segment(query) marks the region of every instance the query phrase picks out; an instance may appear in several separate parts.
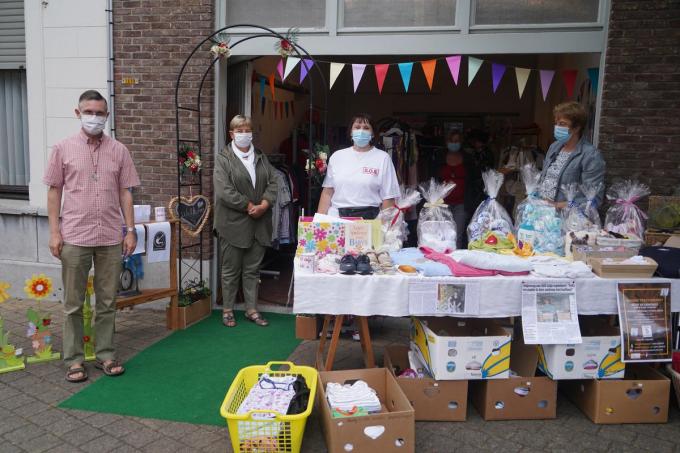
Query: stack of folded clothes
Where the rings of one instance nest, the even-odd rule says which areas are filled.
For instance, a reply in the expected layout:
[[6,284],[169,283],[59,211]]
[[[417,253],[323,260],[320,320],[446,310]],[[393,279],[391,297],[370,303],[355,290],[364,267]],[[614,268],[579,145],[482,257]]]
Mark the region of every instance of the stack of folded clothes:
[[381,404],[375,390],[370,387],[364,380],[358,380],[351,384],[342,384],[331,382],[327,383],[326,393],[328,402],[333,412],[333,417],[341,417],[361,415],[366,415],[372,413],[377,413],[381,411]]

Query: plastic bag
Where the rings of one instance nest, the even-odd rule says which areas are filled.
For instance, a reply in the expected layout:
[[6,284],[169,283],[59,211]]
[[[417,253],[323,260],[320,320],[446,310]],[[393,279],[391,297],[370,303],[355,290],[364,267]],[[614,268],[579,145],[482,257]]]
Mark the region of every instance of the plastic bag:
[[521,177],[526,189],[527,198],[518,205],[515,215],[517,240],[522,242],[531,244],[535,252],[562,254],[564,250],[564,237],[562,231],[562,220],[554,206],[539,197],[538,192],[540,173],[533,164],[527,164],[520,169]]
[[494,170],[488,170],[482,174],[485,190],[488,196],[478,207],[473,215],[470,223],[467,228],[468,238],[469,242],[475,241],[483,237],[487,231],[492,231],[506,235],[513,230],[512,222],[509,215],[505,209],[496,201],[496,197],[503,183],[504,177],[502,174]]
[[422,198],[420,194],[416,189],[402,188],[401,192],[403,195],[393,207],[387,208],[380,211],[378,218],[381,222],[381,229],[383,236],[383,243],[380,249],[389,252],[401,250],[403,243],[408,238],[408,228],[404,216],[405,212],[411,207],[417,204]]
[[[595,204],[596,196],[601,190],[602,184],[600,183],[593,185],[584,185],[580,186],[576,183],[569,183],[561,187],[565,194],[567,199],[567,206],[562,210],[563,228],[564,233],[568,235],[571,232],[591,232],[596,233],[600,231],[601,227],[601,220]],[[586,202],[579,204],[575,202],[575,197],[582,191],[586,198]]]
[[607,198],[614,203],[607,210],[605,221],[605,230],[624,235],[633,235],[637,238],[642,238],[645,230],[645,223],[647,216],[635,203],[642,198],[650,194],[650,188],[646,185],[635,181],[627,180],[612,185],[607,193]]
[[452,213],[448,206],[444,203],[444,199],[455,187],[455,183],[436,183],[433,177],[427,186],[422,184],[420,187],[423,197],[426,201],[424,208],[420,211],[417,228],[419,247],[424,246],[428,247],[438,252],[445,253],[447,250],[452,251],[456,249],[456,241],[457,237],[456,226]]

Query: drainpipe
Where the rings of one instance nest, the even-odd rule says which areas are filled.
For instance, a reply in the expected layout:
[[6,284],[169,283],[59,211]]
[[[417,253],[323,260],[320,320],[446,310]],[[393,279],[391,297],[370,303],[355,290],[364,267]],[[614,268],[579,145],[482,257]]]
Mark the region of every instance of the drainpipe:
[[109,116],[110,136],[115,139],[115,94],[114,71],[114,59],[115,61],[113,42],[113,0],[107,0],[107,21],[108,43],[108,64],[107,81],[109,97],[108,99],[109,109]]

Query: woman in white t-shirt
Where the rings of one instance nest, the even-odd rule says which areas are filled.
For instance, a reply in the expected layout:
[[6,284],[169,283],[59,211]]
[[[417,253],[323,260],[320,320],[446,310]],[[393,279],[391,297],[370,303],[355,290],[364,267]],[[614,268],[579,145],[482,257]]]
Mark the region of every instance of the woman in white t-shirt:
[[362,217],[366,219],[375,219],[380,210],[394,205],[396,199],[400,197],[400,191],[395,169],[390,156],[385,152],[373,147],[374,130],[369,116],[365,114],[354,116],[350,124],[352,147],[336,151],[330,158],[317,211],[323,214],[346,217]]

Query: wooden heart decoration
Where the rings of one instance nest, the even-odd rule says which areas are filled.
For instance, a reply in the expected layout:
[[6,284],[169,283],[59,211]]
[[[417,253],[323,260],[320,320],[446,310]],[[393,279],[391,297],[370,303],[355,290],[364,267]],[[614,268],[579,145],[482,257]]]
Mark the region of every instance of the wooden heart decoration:
[[199,235],[204,227],[209,217],[211,208],[210,200],[205,195],[196,195],[189,197],[175,197],[170,200],[168,207],[169,214],[172,220],[179,220],[183,230],[193,236]]

